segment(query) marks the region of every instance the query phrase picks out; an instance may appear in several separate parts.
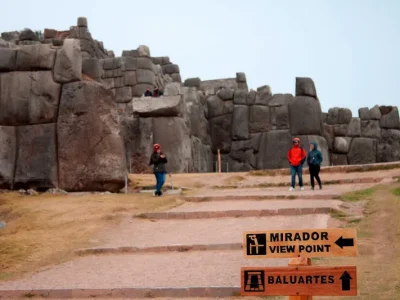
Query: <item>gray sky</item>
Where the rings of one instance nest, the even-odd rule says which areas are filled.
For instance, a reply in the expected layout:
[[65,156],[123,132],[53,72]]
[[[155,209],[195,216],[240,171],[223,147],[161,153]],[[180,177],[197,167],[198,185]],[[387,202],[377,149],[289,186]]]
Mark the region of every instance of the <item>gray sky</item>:
[[89,28],[93,37],[104,42],[105,47],[120,56],[123,49],[134,49],[141,44],[149,45],[152,56],[169,56],[172,61],[180,66],[182,78],[199,77],[203,80],[232,77],[239,71],[246,72],[249,88],[255,88],[267,84],[271,86],[273,93],[294,93],[296,76],[313,77],[324,112],[334,106],[349,107],[357,117],[359,107],[379,105],[400,105],[398,93],[400,86],[400,1],[392,0],[241,0],[204,0],[200,1],[176,0],[161,1],[114,0],[98,1],[2,0],[2,12],[0,31],[20,30],[26,27],[33,29],[51,28],[64,30],[75,24],[78,16],[88,17]]

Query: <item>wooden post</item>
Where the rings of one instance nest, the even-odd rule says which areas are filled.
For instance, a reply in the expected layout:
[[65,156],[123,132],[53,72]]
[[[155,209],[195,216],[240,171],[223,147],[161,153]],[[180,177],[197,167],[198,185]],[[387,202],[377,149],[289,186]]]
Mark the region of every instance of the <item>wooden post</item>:
[[218,173],[221,173],[221,162],[220,149],[218,149]]
[[[309,258],[302,257],[292,258],[288,265],[289,266],[310,266],[311,264],[311,259]],[[312,300],[312,296],[289,296],[289,300]]]

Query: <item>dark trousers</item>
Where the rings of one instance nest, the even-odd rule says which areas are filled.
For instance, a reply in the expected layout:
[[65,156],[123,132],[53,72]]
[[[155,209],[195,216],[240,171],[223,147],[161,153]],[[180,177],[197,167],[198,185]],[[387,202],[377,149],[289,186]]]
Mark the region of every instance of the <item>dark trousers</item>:
[[166,173],[162,172],[164,173],[154,173],[156,178],[156,191],[157,193],[161,192],[162,186],[164,185],[166,178]]
[[314,188],[314,177],[317,181],[319,186],[321,187],[321,181],[319,175],[320,170],[320,166],[318,165],[309,165],[309,171],[310,175],[311,187]]
[[290,166],[291,176],[291,185],[294,189],[295,187],[295,182],[296,174],[298,175],[299,181],[299,186],[302,187],[303,187],[302,172],[302,166],[301,164],[297,166]]

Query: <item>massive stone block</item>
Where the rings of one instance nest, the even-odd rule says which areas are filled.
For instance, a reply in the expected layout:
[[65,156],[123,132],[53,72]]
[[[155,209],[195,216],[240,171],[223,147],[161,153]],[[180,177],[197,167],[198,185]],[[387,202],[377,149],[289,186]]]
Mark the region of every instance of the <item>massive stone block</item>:
[[382,114],[382,116],[380,120],[380,127],[386,129],[400,129],[400,123],[399,116],[399,112],[397,107],[389,107],[388,109],[388,113],[384,114]]
[[211,141],[210,140],[208,120],[206,118],[205,108],[207,108],[204,97],[201,92],[197,91],[197,89],[192,87],[185,87],[183,90],[183,103],[186,103],[186,107],[187,117],[190,121],[190,135],[199,138],[203,144],[210,145]]
[[82,72],[90,77],[95,80],[97,80],[103,77],[106,78],[110,78],[114,76],[109,76],[108,77],[106,73],[103,74],[103,70],[101,66],[101,62],[96,58],[87,58],[82,60]]
[[56,57],[54,69],[54,78],[56,82],[65,83],[81,80],[82,68],[82,58],[80,48],[79,40],[73,39],[65,39],[63,45],[62,49],[59,50]]
[[350,148],[351,143],[352,139],[351,137],[336,137],[334,141],[334,147],[333,149],[335,153],[342,154],[347,154]]
[[0,71],[12,71],[16,70],[16,59],[17,51],[16,49],[4,48],[0,48]]
[[246,105],[247,101],[247,92],[243,90],[235,90],[234,93],[234,98],[233,100],[234,104],[245,105]]
[[334,126],[332,125],[328,125],[324,124],[324,131],[323,135],[328,144],[329,150],[333,150],[333,145],[335,137],[334,130]]
[[367,107],[363,107],[358,110],[359,114],[359,118],[362,120],[369,120],[371,119],[370,112],[369,108]]
[[250,133],[263,132],[265,132],[269,130],[270,113],[270,110],[268,106],[254,105],[250,107],[250,122],[249,127]]
[[311,78],[303,77],[296,77],[296,96],[307,96],[315,98],[317,98],[317,94],[314,82],[313,81]]
[[338,120],[338,124],[349,124],[351,121],[352,117],[352,113],[350,109],[346,108],[341,108],[339,109]]
[[285,105],[281,106],[272,106],[269,108],[270,114],[270,128],[271,130],[284,129],[289,129],[290,124],[289,119],[289,112],[288,105]]
[[13,185],[15,165],[16,159],[16,149],[17,145],[16,134],[16,128],[12,126],[0,126],[0,179],[0,189],[12,189]]
[[350,149],[348,155],[348,164],[364,164],[375,163],[377,158],[377,142],[375,139],[367,138],[354,138],[351,144]]
[[353,137],[360,137],[361,135],[361,122],[360,118],[352,118],[347,128],[346,135],[346,136]]
[[255,100],[255,104],[258,105],[263,105],[267,106],[273,97],[271,94],[272,93],[268,90],[263,89],[259,91],[257,91]]
[[233,115],[232,136],[234,140],[244,140],[249,138],[249,107],[246,105],[234,105]]
[[217,150],[220,149],[221,153],[229,153],[231,148],[232,136],[232,118],[233,120],[232,114],[227,114],[220,116],[216,117],[209,120],[210,129],[210,133],[212,145],[212,149],[213,153],[217,153]]
[[331,162],[332,166],[343,165],[348,165],[348,161],[347,156],[346,154],[340,154],[332,153],[331,158]]
[[263,133],[261,139],[260,146],[257,163],[257,169],[273,169],[289,167],[289,164],[287,158],[287,153],[292,145],[292,137],[289,130],[276,130],[265,133]]
[[126,86],[124,87],[120,87],[115,89],[115,101],[118,103],[127,103],[131,102],[133,97],[132,94],[132,89],[130,86]]
[[271,107],[283,106],[288,105],[295,99],[292,94],[274,94],[272,98],[269,102],[268,105]]
[[15,174],[14,187],[16,189],[27,189],[31,188],[40,189],[44,189],[53,188],[58,186],[58,168],[57,159],[56,136],[56,123],[51,123],[45,124],[23,126],[17,126],[18,151]]
[[[299,136],[301,145],[305,150],[308,154],[309,149],[309,145],[312,141],[313,142],[317,143],[318,147],[322,154],[323,158],[322,166],[329,166],[330,164],[330,157],[328,145],[326,141],[322,136],[310,135],[305,136],[303,135],[304,136]],[[305,167],[308,166],[307,161],[306,161],[304,165]]]
[[176,117],[170,118],[161,117],[159,118],[153,118],[153,137],[154,143],[160,144],[164,153],[166,154],[168,160],[167,171],[171,173],[180,173],[187,172],[190,165],[191,151],[191,140],[189,136],[189,132],[184,120],[181,118]]
[[54,65],[56,53],[56,49],[51,49],[51,46],[46,44],[37,44],[31,45],[23,46],[19,48],[16,60],[16,66],[18,70],[23,71],[35,70],[52,69]]
[[[216,93],[217,96],[221,99],[225,101],[234,99],[234,92],[235,94],[237,90],[235,91],[231,89],[225,88],[220,88]],[[240,95],[242,95],[242,91],[240,91]]]
[[191,136],[191,172],[199,173],[210,172],[213,170],[213,155],[210,146],[202,143],[201,140],[194,136]]
[[211,118],[218,116],[225,115],[223,114],[233,113],[233,102],[231,101],[225,101],[221,100],[218,96],[213,95],[207,98],[208,113],[208,117]]
[[381,118],[381,114],[382,116],[380,109],[381,108],[377,105],[374,106],[374,107],[370,109],[369,114],[370,114],[370,118],[373,120],[380,120]]
[[0,125],[23,125],[56,122],[61,86],[53,81],[51,71],[39,71],[37,72],[13,72],[0,74]]
[[380,125],[378,120],[372,120],[368,121],[361,121],[361,135],[362,137],[375,138],[380,138],[381,136],[381,132]]
[[155,76],[154,72],[149,70],[143,69],[139,69],[137,70],[136,71],[137,83],[140,84],[147,84],[154,85],[155,83]]
[[187,78],[184,82],[184,86],[187,87],[195,87],[199,88],[201,84],[201,79],[198,77],[194,78]]
[[400,161],[400,130],[390,129],[382,129],[381,139],[378,141],[377,152],[377,162],[385,162]]
[[314,98],[302,96],[298,97],[295,97],[293,101],[289,105],[290,124],[291,134],[294,135],[322,135],[322,113],[321,109],[320,102]]
[[333,124],[334,131],[334,135],[337,136],[342,136],[342,137],[346,136],[348,129],[348,125],[346,124],[335,124],[334,126]]
[[180,73],[179,66],[175,64],[167,64],[162,66],[164,74],[167,74]]
[[147,57],[138,57],[137,60],[137,69],[145,69],[153,71],[154,65],[151,59]]
[[132,103],[133,111],[134,115],[142,117],[172,117],[183,116],[183,103],[182,98],[179,94],[178,96],[163,96],[155,98],[151,97],[133,98]]
[[116,103],[113,100],[112,93],[96,82],[76,82],[63,85],[62,95],[57,126],[59,163],[59,176],[60,188],[70,191],[79,191],[102,190],[117,192],[124,186],[127,169],[124,144],[120,132]]

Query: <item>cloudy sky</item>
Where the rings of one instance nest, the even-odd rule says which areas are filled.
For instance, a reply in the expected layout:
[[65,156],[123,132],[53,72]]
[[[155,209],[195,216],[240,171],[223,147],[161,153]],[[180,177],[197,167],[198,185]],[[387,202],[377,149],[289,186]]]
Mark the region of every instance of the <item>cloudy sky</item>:
[[75,24],[78,16],[88,17],[89,28],[94,38],[104,42],[105,47],[119,56],[124,49],[136,49],[141,44],[149,45],[152,56],[169,56],[173,62],[179,64],[183,78],[199,77],[203,80],[232,77],[239,71],[246,72],[249,88],[255,88],[267,84],[271,86],[273,93],[294,93],[296,75],[314,78],[324,112],[335,106],[352,108],[353,115],[358,115],[358,108],[365,106],[371,107],[376,104],[387,105],[400,105],[399,89],[400,85],[400,1],[392,0],[225,0],[205,0],[199,1],[177,0],[161,1],[114,0],[98,1],[2,0],[1,31],[20,30],[27,27],[35,30],[49,28],[64,30]]

